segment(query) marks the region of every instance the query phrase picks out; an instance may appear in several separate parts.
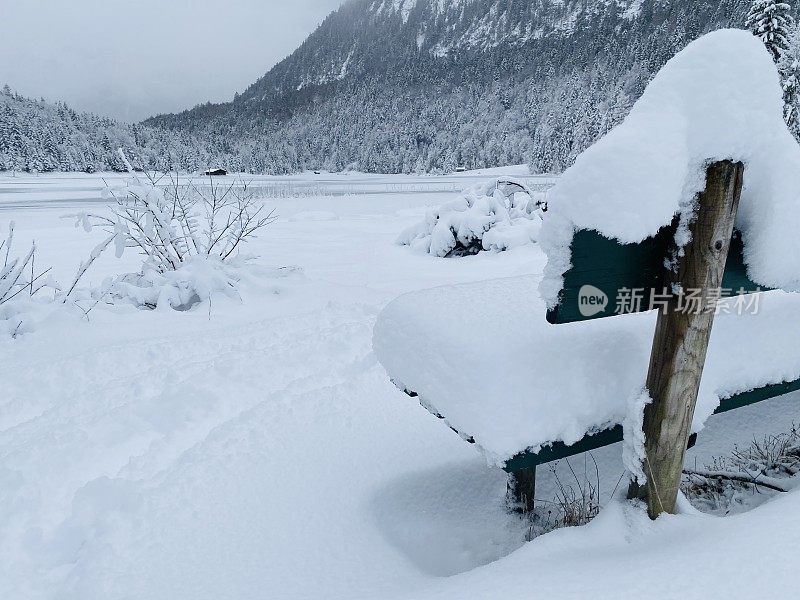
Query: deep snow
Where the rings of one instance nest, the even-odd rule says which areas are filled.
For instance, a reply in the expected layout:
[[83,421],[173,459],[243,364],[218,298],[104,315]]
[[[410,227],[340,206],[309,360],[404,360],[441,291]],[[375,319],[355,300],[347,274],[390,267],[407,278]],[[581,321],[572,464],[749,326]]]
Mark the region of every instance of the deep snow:
[[[788,596],[794,593],[800,523],[790,517],[800,509],[800,496],[794,492],[738,517],[679,516],[650,523],[640,514],[613,503],[591,527],[554,532],[523,546],[524,527],[502,511],[506,479],[467,444],[393,386],[371,352],[372,329],[377,313],[398,294],[437,286],[529,274],[534,286],[545,259],[535,247],[446,261],[412,253],[393,243],[399,232],[446,198],[446,194],[398,188],[421,184],[398,178],[375,178],[383,192],[341,197],[303,197],[269,200],[281,217],[254,245],[264,267],[295,265],[303,268],[282,278],[267,277],[245,290],[242,304],[228,298],[186,313],[97,310],[88,323],[73,315],[58,315],[31,334],[0,343],[0,597],[15,600],[414,598],[617,598],[631,596],[677,598]],[[20,235],[37,238],[41,264],[52,264],[65,280],[96,241],[58,217],[91,202],[93,191],[70,194],[59,177],[39,176],[23,201],[7,192],[15,182],[0,176],[0,207],[0,221],[13,215]],[[710,419],[689,459],[701,461],[755,435],[788,427],[797,414],[797,394]],[[601,468],[602,500],[606,505],[622,471],[619,445],[595,452]],[[130,254],[118,262],[110,255],[96,265],[91,280],[136,267]],[[552,498],[553,477],[544,467],[539,474],[539,496]],[[76,187],[93,188],[97,179],[72,176]]]

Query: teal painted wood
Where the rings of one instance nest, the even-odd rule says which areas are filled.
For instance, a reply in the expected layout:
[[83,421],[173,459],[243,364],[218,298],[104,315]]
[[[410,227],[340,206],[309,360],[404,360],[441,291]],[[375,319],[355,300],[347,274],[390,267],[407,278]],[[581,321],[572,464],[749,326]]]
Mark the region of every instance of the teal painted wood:
[[714,414],[719,414],[757,403],[771,398],[783,395],[800,390],[800,378],[793,381],[770,385],[736,395],[722,400],[719,407],[715,410]]
[[[508,472],[512,472],[533,467],[572,456],[623,441],[623,430],[620,424],[606,430],[587,435],[577,443],[569,446],[561,442],[556,442],[542,448],[537,452],[525,452],[516,455],[506,462],[503,468]],[[793,381],[770,385],[722,399],[714,414],[719,414],[757,403],[772,398],[800,390],[800,379]]]
[[623,441],[623,429],[621,425],[617,425],[612,428],[584,436],[585,437],[575,444],[568,446],[562,442],[555,442],[541,448],[537,453],[529,452],[519,453],[507,461],[502,468],[507,472],[513,472],[534,467],[543,464],[586,452],[617,443]]
[[[582,230],[575,233],[572,243],[572,267],[565,275],[558,306],[547,313],[547,321],[553,324],[561,324],[613,316],[616,314],[617,300],[621,290],[641,290],[639,310],[631,310],[625,312],[638,312],[650,309],[653,292],[660,293],[664,290],[666,272],[665,261],[669,255],[673,243],[676,224],[664,228],[654,237],[637,244],[624,244],[604,237],[595,231]],[[722,287],[736,293],[742,290],[746,293],[767,289],[757,285],[749,279],[743,257],[743,244],[739,232],[734,232],[727,261]],[[579,303],[579,292],[586,284],[602,291],[608,301],[605,308],[596,314],[588,316],[581,313]],[[631,303],[625,308],[636,308]]]

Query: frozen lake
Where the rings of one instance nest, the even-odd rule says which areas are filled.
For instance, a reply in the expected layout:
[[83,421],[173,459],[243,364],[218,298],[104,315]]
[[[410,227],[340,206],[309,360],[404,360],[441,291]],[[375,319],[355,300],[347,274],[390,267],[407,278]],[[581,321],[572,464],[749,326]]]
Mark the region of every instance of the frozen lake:
[[[557,178],[547,175],[530,176],[525,165],[437,176],[425,175],[375,175],[359,173],[311,173],[287,176],[273,176],[237,174],[213,178],[214,185],[246,184],[260,197],[272,199],[381,195],[454,194],[493,175],[506,174],[521,179],[534,190],[544,192],[552,186]],[[64,173],[29,174],[25,173],[0,173],[0,210],[4,211],[25,208],[40,208],[50,206],[72,207],[104,203],[101,193],[106,184],[119,185],[127,179],[127,175],[116,173],[86,174]],[[180,182],[190,182],[199,186],[208,186],[211,180],[207,176],[178,176]],[[166,184],[170,175],[161,180]]]

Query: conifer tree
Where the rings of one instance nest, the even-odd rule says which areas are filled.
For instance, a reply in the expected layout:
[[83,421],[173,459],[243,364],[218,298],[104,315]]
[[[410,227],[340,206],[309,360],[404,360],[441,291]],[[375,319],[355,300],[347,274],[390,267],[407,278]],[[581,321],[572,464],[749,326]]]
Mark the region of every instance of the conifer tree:
[[790,33],[788,49],[783,53],[778,63],[778,68],[781,78],[784,96],[784,118],[791,132],[800,142],[800,28],[795,24]]
[[798,70],[800,66],[797,26],[791,14],[791,7],[788,3],[775,0],[755,0],[751,6],[744,25],[762,41],[772,56],[780,74],[784,103],[784,119],[788,127],[796,137],[800,136],[800,129],[798,129]]
[[755,0],[751,6],[744,25],[764,43],[776,63],[780,60],[782,53],[788,49],[790,33],[794,25],[794,21],[791,14],[791,6],[787,3],[776,0]]

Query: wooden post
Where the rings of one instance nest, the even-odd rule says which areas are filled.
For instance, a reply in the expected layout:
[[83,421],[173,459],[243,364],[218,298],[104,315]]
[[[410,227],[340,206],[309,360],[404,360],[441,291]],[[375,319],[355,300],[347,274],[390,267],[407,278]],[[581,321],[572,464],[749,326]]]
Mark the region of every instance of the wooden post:
[[[646,386],[653,401],[644,410],[645,458],[643,469],[648,483],[642,488],[632,483],[629,497],[646,497],[649,517],[654,519],[663,513],[674,513],[686,450],[718,297],[713,294],[721,285],[743,182],[744,164],[730,161],[712,163],[708,168],[705,191],[699,195],[695,221],[690,225],[691,239],[678,261],[677,272],[671,281],[680,286],[684,296],[673,294],[666,307],[659,312],[653,343]],[[687,300],[689,293],[699,291],[693,302]]]
[[534,508],[535,482],[536,480],[536,467],[532,467],[509,473],[507,485],[507,499],[510,509],[517,513],[526,514],[531,513]]

